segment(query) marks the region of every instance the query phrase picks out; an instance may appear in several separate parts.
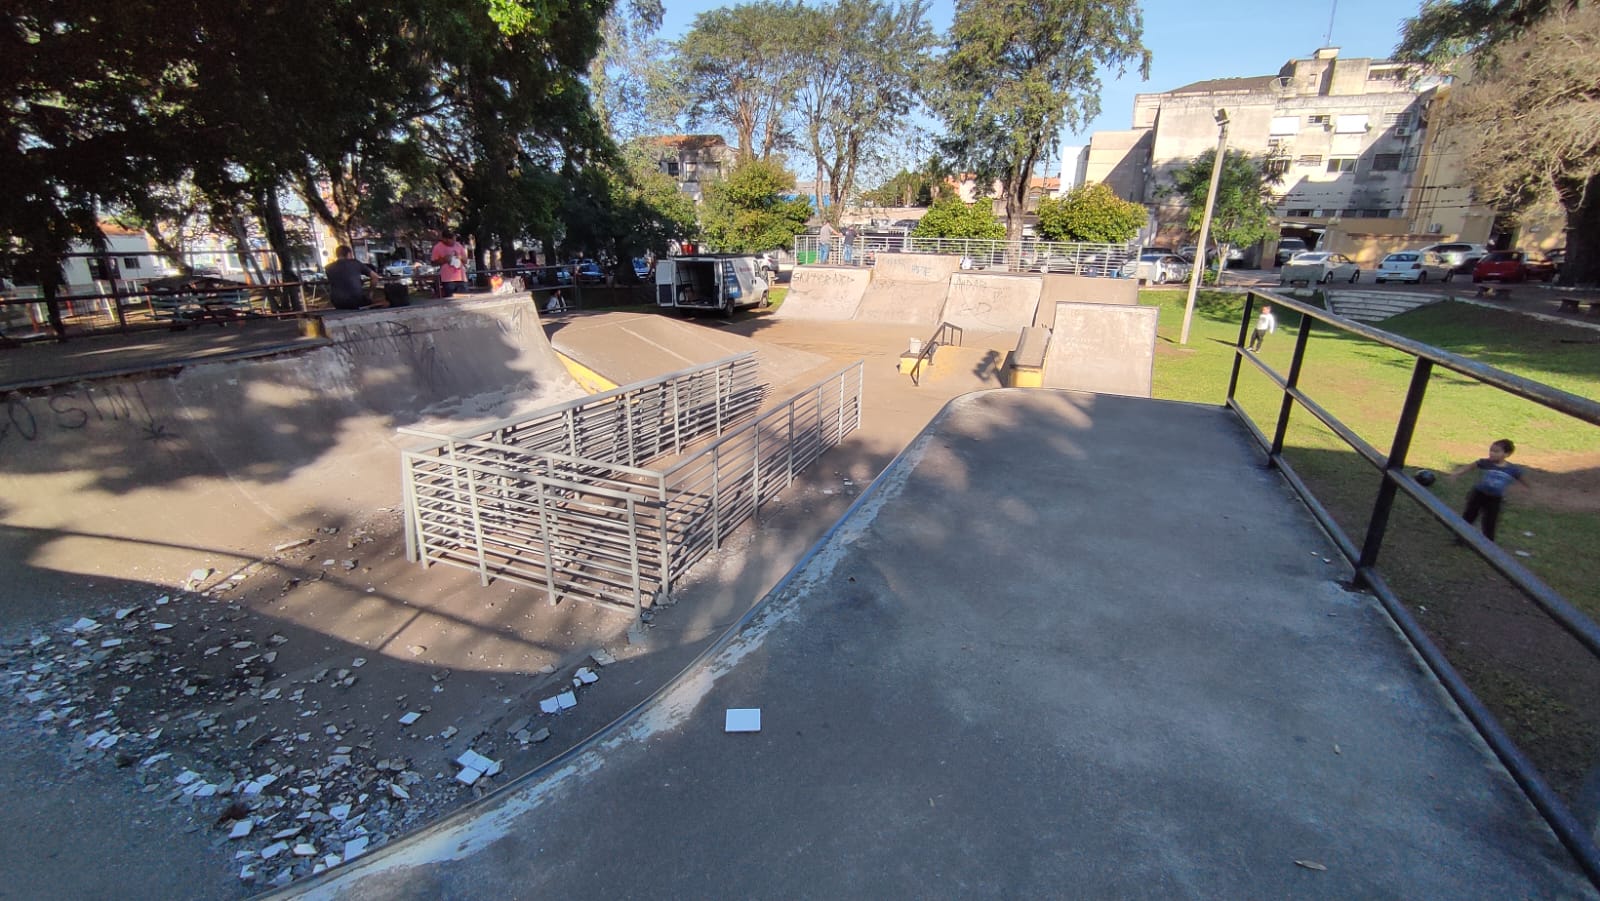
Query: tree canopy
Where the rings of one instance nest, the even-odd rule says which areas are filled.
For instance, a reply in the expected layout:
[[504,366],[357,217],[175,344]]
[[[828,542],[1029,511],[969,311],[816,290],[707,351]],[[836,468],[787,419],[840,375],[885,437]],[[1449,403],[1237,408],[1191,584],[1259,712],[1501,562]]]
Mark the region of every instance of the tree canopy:
[[1142,16],[1136,0],[959,0],[935,91],[930,92],[930,104],[945,123],[944,151],[954,163],[974,173],[983,185],[997,180],[1002,184],[1008,233],[1013,240],[1021,238],[1027,192],[1036,169],[1055,155],[1063,127],[1077,127],[1099,115],[1100,69],[1105,68],[1123,75],[1131,65],[1148,78],[1150,54],[1142,44]]
[[1121,199],[1107,184],[1096,182],[1079,186],[1061,198],[1046,197],[1041,199],[1037,212],[1039,235],[1047,240],[1099,243],[1124,243],[1132,240],[1147,223],[1149,215],[1144,205]]
[[958,196],[950,195],[936,202],[920,219],[911,233],[913,237],[987,239],[1000,240],[1006,237],[1006,227],[994,216],[991,203],[985,200],[970,204],[963,202]]
[[711,182],[706,188],[701,216],[702,231],[707,241],[718,250],[745,253],[758,253],[789,245],[795,236],[803,232],[813,210],[808,199],[793,197],[795,177],[774,161],[750,159],[738,163],[724,180]]
[[[1241,151],[1231,150],[1226,153],[1221,170],[1210,229],[1210,237],[1222,250],[1217,259],[1227,259],[1227,248],[1250,246],[1277,234],[1271,197],[1272,178],[1266,175],[1261,160]],[[1216,149],[1208,149],[1185,166],[1174,171],[1171,193],[1187,203],[1187,228],[1196,233],[1200,230],[1216,157]]]

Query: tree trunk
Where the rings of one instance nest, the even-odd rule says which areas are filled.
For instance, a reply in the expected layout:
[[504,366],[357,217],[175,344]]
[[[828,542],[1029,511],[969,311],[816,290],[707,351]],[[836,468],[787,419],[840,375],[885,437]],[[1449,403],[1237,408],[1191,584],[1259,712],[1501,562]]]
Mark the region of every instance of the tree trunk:
[[1004,208],[1005,212],[1007,241],[1015,243],[1022,241],[1025,213],[1025,201],[1028,184],[1028,176],[1024,175],[1019,184],[1005,184]]
[[1600,176],[1595,176],[1585,182],[1577,180],[1558,181],[1557,190],[1566,214],[1566,258],[1559,277],[1559,284],[1566,286],[1600,286]]
[[[299,278],[285,225],[277,187],[272,184],[258,189],[257,200],[261,207],[257,214],[266,228],[269,244],[278,260],[278,282],[298,282]],[[268,297],[274,312],[290,312],[304,309],[299,288],[286,288],[270,290]]]

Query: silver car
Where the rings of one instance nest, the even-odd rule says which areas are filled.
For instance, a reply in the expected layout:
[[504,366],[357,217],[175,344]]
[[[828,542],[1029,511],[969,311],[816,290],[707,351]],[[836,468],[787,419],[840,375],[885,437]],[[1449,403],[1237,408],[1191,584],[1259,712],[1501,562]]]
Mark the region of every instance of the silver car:
[[1374,274],[1375,281],[1380,284],[1391,281],[1425,284],[1431,279],[1449,283],[1455,274],[1449,263],[1437,253],[1421,251],[1401,251],[1387,255],[1380,263]]
[[1435,253],[1442,257],[1454,273],[1470,274],[1477,261],[1489,253],[1485,245],[1463,242],[1445,242],[1424,247],[1418,252],[1427,253]]
[[1142,254],[1137,260],[1130,260],[1121,267],[1120,274],[1122,278],[1136,278],[1143,283],[1154,284],[1163,284],[1171,282],[1181,282],[1188,279],[1191,271],[1191,265],[1181,257],[1172,253],[1147,253]]
[[1306,252],[1295,255],[1280,269],[1280,284],[1291,284],[1295,282],[1316,283],[1326,283],[1336,280],[1346,280],[1351,283],[1356,283],[1360,275],[1359,265],[1342,254],[1327,252]]

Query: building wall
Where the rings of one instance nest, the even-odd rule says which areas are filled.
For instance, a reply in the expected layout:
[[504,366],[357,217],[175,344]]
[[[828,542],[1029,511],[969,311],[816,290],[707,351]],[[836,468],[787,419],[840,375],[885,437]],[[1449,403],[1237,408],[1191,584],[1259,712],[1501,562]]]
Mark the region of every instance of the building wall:
[[1135,129],[1123,131],[1097,131],[1092,136],[1084,164],[1084,183],[1105,183],[1122,199],[1143,201],[1146,193],[1146,175],[1150,160],[1150,147],[1153,132],[1149,129]]

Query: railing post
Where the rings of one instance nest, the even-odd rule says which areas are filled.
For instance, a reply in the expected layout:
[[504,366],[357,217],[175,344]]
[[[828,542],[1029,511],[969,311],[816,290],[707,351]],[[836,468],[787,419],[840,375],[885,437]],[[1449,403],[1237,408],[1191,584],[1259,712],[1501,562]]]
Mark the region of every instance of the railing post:
[[672,386],[673,426],[674,453],[682,453],[682,411],[680,393],[682,380],[674,379]]
[[720,549],[720,477],[721,473],[719,447],[713,444],[711,456],[713,472],[712,477],[712,516],[713,530],[712,541],[713,549]]
[[543,480],[536,476],[532,479],[535,487],[535,503],[539,512],[541,536],[543,540],[544,548],[548,605],[553,607],[558,603],[554,575],[555,564],[551,522]]
[[670,510],[665,480],[665,476],[658,476],[657,485],[658,520],[658,535],[660,554],[661,585],[660,591],[670,594],[672,578],[671,562],[669,554],[668,521]]
[[844,399],[845,395],[844,376],[842,372],[838,377],[838,400],[836,436],[836,443],[842,443],[845,434],[844,429]]
[[639,561],[639,538],[635,499],[630,496],[625,500],[628,529],[628,544],[630,556],[630,574],[633,593],[634,606],[637,613],[643,609],[641,584],[642,576]]
[[623,432],[626,444],[626,459],[629,466],[636,465],[635,440],[633,414],[633,404],[627,395],[618,400],[622,405]]
[[1375,566],[1380,553],[1397,488],[1393,474],[1404,468],[1418,417],[1431,375],[1432,362],[1419,356],[1415,361],[1412,377],[1399,418],[1357,565],[1356,577],[1358,584],[1363,581],[1362,570]]
[[427,566],[423,544],[420,510],[415,491],[415,461],[411,453],[402,453],[403,484],[403,500],[405,507],[405,549],[407,561],[413,563],[421,562]]
[[754,452],[753,467],[753,483],[755,495],[754,517],[759,523],[762,500],[761,479],[761,426],[759,422],[754,426],[753,441]]
[[1295,346],[1281,404],[1273,442],[1268,456],[1275,466],[1277,458],[1281,455],[1294,400],[1293,393],[1297,386],[1313,322],[1313,317],[1302,315],[1297,333]]
[[568,454],[575,457],[582,456],[579,452],[578,445],[578,441],[575,418],[575,411],[569,407],[564,413],[564,418],[567,429],[568,437]]
[[1243,360],[1242,354],[1250,328],[1250,324],[1256,297],[1254,292],[1246,292],[1244,309],[1235,351],[1233,355],[1231,371],[1226,396],[1226,401],[1234,399]]
[[795,473],[794,469],[796,436],[795,431],[795,405],[792,399],[787,406],[788,433],[787,448],[787,475],[785,483],[786,488],[792,485]]
[[474,469],[468,467],[467,472],[467,478],[469,501],[474,533],[474,540],[481,586],[487,587],[489,581],[487,571],[483,531],[477,493],[476,477]]

